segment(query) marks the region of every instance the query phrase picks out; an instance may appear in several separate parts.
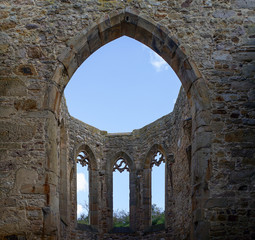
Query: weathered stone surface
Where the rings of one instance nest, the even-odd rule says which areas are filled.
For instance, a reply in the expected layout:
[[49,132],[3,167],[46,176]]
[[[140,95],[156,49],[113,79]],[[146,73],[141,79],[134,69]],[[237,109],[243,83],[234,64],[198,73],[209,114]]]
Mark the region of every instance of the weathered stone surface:
[[26,125],[22,124],[22,125],[10,123],[5,123],[1,122],[0,127],[0,137],[1,141],[6,142],[22,142],[31,140],[35,135],[35,132],[36,130],[34,125]]
[[14,102],[14,106],[16,110],[33,110],[37,108],[37,105],[35,100],[29,99],[27,100],[19,100]]
[[25,96],[27,92],[25,84],[19,79],[18,78],[6,77],[0,77],[0,92],[1,96]]
[[[170,239],[253,239],[255,235],[254,228],[254,153],[255,131],[254,38],[255,34],[254,21],[254,0],[213,1],[179,0],[168,1],[162,0],[90,1],[52,0],[43,1],[23,0],[11,0],[0,2],[0,105],[0,239]],[[94,52],[105,44],[125,34],[147,45],[165,59],[179,76],[189,100],[185,99],[183,89],[173,112],[152,124],[128,134],[110,135],[70,117],[61,101],[64,89],[76,69]],[[112,202],[111,167],[118,153],[125,151],[133,163],[130,190],[132,228],[142,231],[125,235],[108,233],[112,225]],[[150,233],[141,233],[150,223],[150,175],[146,159],[152,147],[162,145],[166,156],[173,156],[166,166],[166,230]],[[92,225],[98,227],[99,233],[76,229],[76,175],[74,159],[80,146],[89,145],[94,153],[97,166],[93,166],[93,178],[99,180],[91,188],[92,203],[91,208]],[[191,130],[187,130],[182,121],[192,117]],[[61,120],[65,123],[66,134],[60,133]]]

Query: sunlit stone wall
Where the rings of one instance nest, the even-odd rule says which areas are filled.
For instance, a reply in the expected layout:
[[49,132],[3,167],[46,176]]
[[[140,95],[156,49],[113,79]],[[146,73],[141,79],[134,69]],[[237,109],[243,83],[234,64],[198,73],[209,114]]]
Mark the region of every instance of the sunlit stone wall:
[[[63,130],[60,105],[64,89],[72,75],[82,62],[101,46],[118,37],[127,35],[147,45],[165,59],[178,75],[188,98],[191,120],[175,123],[178,127],[175,135],[168,134],[166,145],[170,146],[174,142],[172,152],[180,147],[181,151],[174,155],[181,165],[186,153],[190,163],[190,174],[183,177],[185,181],[191,181],[184,190],[179,182],[175,189],[179,192],[180,200],[185,198],[184,211],[187,215],[179,218],[172,213],[177,230],[180,222],[185,223],[183,229],[178,238],[182,239],[186,238],[189,221],[191,227],[189,233],[191,239],[223,239],[227,236],[231,239],[254,239],[254,154],[255,148],[254,73],[254,18],[255,4],[253,0],[212,1],[208,0],[141,0],[137,1],[61,0],[10,0],[0,2],[0,188],[0,237],[7,239],[61,239],[66,225],[61,219],[60,214],[71,217],[70,227],[75,220],[73,211],[60,211],[59,206],[68,205],[68,201],[75,201],[75,195],[70,193],[71,197],[62,199],[60,183],[73,190],[70,182],[60,180],[62,164],[60,158],[64,153],[61,149],[65,144],[60,140],[61,125]],[[93,139],[98,143],[98,150],[92,145],[96,156],[98,151],[105,155],[103,145],[117,139],[94,129]],[[181,134],[189,131],[191,126],[191,147],[185,145],[180,138]],[[106,225],[99,227],[105,231],[110,225],[110,210],[104,214]],[[188,167],[182,167],[174,162],[172,168],[174,172],[181,170],[187,173]],[[68,158],[67,168],[71,170],[73,159]],[[67,133],[67,139],[73,147],[72,137]],[[75,239],[75,229],[72,233],[70,239]],[[68,149],[66,153],[71,155],[73,150]],[[133,151],[134,161],[139,160]],[[101,178],[106,178],[106,173],[102,172]],[[101,211],[107,211],[108,204]],[[191,201],[192,206],[189,214],[189,205]],[[74,170],[69,175],[75,177]],[[105,181],[103,195],[107,186]],[[67,132],[73,132],[66,126]],[[186,143],[188,134],[184,138]],[[139,132],[133,132],[134,136]],[[173,198],[177,195],[173,192]]]

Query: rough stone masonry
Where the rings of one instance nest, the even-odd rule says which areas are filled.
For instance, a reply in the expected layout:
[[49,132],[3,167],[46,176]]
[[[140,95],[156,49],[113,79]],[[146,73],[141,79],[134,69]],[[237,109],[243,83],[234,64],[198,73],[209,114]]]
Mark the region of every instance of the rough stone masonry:
[[[0,213],[0,239],[16,240],[45,239],[224,239],[255,239],[255,48],[255,1],[250,0],[58,0],[0,0]],[[165,59],[179,77],[182,87],[174,111],[151,124],[128,134],[110,134],[92,127],[73,118],[68,114],[63,96],[65,87],[78,67],[95,51],[109,42],[124,35],[134,38],[149,47]],[[130,232],[117,233],[112,230],[112,167],[120,157],[126,161],[130,169]],[[150,221],[151,196],[150,189],[150,161],[155,151],[160,151],[166,159],[166,223],[164,228],[158,231],[151,230]],[[90,226],[83,228],[76,224],[76,168],[77,154],[82,151],[87,152],[90,164]]]

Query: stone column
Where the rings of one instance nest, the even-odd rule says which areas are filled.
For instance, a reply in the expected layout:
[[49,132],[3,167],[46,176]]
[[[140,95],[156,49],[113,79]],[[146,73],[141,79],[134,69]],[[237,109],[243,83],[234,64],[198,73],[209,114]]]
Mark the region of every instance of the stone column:
[[58,239],[60,222],[59,221],[59,196],[57,192],[58,180],[59,165],[59,161],[57,141],[57,132],[58,126],[57,121],[54,114],[50,112],[47,117],[45,126],[46,152],[47,159],[45,175],[45,184],[44,186],[46,190],[45,192],[46,196],[46,204],[43,210],[44,219],[43,222],[43,235],[46,237],[51,237],[51,239]]

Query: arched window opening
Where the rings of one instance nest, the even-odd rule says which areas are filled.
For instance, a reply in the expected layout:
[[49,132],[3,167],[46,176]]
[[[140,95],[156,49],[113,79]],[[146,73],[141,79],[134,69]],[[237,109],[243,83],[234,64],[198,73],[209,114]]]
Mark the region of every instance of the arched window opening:
[[129,202],[130,197],[129,174],[130,170],[128,165],[126,161],[122,158],[119,158],[115,163],[113,167],[113,225],[115,228],[118,227],[129,227],[130,225]]
[[[155,52],[145,45],[138,41],[126,36],[123,36],[103,46],[87,58],[76,71],[65,89],[65,93],[66,101],[70,114],[74,117],[101,130],[105,130],[112,133],[121,132],[130,132],[134,129],[139,129],[165,115],[172,111],[180,89],[181,83],[178,77],[170,66]],[[84,101],[84,91],[86,91],[86,101]],[[132,92],[132,97],[129,96]]]
[[77,223],[82,224],[90,225],[90,218],[89,199],[89,178],[90,164],[89,155],[85,152],[87,151],[82,151],[78,154],[77,159]]
[[152,170],[151,179],[151,185],[152,191],[151,189],[152,195],[151,193],[152,198],[151,213],[151,225],[153,226],[160,225],[164,225],[165,223],[165,156],[159,151],[158,151],[152,156],[151,163],[151,172]]

